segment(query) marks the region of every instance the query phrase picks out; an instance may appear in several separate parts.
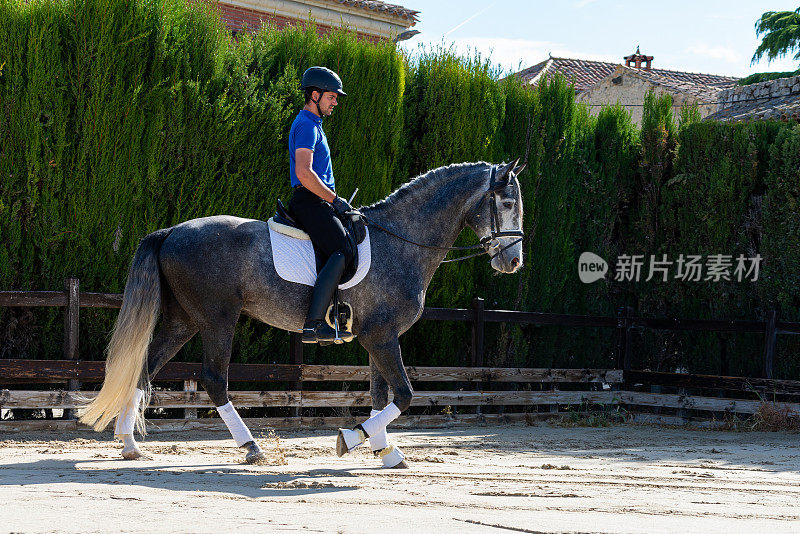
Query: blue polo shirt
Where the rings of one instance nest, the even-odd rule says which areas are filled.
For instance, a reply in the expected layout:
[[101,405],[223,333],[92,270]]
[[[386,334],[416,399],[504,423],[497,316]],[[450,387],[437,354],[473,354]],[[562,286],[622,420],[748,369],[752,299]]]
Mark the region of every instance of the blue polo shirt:
[[306,110],[301,110],[295,119],[290,130],[288,141],[290,160],[290,171],[291,187],[302,185],[296,175],[295,168],[296,164],[295,157],[295,151],[299,148],[305,148],[313,151],[312,169],[327,186],[335,192],[335,184],[328,142],[322,127],[322,119],[316,115]]

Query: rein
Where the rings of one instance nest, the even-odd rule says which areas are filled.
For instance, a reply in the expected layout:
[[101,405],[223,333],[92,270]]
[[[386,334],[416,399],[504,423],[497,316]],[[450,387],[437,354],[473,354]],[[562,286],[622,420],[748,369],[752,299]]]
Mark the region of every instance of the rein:
[[[508,184],[508,180],[501,182],[495,182],[496,167],[493,166],[490,181],[489,189],[482,197],[480,201],[470,212],[470,216],[480,209],[486,199],[491,197],[490,212],[490,234],[481,238],[479,244],[468,246],[454,246],[446,247],[424,244],[406,238],[390,230],[359,212],[358,213],[368,224],[377,228],[390,235],[410,244],[424,248],[436,250],[457,251],[467,251],[482,248],[483,251],[456,258],[443,260],[442,263],[456,262],[487,254],[489,254],[492,259],[507,249],[523,240],[524,234],[521,230],[501,231],[500,227],[495,198],[496,192]],[[493,255],[489,253],[491,248],[486,246],[499,237],[519,237]]]

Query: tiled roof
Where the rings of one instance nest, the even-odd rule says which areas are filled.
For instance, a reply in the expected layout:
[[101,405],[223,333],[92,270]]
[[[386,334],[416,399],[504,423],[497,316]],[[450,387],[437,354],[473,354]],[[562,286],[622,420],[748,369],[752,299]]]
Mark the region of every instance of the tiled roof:
[[574,81],[576,91],[580,92],[584,91],[615,70],[617,65],[613,63],[575,59],[551,57],[547,60],[517,73],[517,76],[526,82],[536,84],[539,77],[546,72],[550,73],[559,72],[569,81]]
[[326,1],[350,7],[383,13],[383,14],[395,16],[410,21],[412,26],[419,20],[417,16],[420,12],[408,9],[402,6],[393,4],[389,4],[379,0],[326,0]]
[[[551,58],[517,73],[522,80],[535,85],[541,75],[545,72],[561,72],[569,81],[574,81],[576,92],[582,92],[587,90],[614,71],[620,65],[615,63],[565,58]],[[659,69],[648,70],[643,68],[624,67],[640,75],[655,84],[662,85],[678,91],[690,93],[705,101],[716,101],[716,95],[720,90],[732,87],[736,83],[737,78],[724,76]]]
[[704,118],[706,120],[735,121],[750,120],[800,120],[800,76],[771,80],[719,92],[719,103],[722,109]]
[[719,91],[730,88],[735,86],[738,78],[723,76],[656,69],[632,69],[637,74],[655,84],[670,88],[672,90],[690,94],[705,102],[716,102]]

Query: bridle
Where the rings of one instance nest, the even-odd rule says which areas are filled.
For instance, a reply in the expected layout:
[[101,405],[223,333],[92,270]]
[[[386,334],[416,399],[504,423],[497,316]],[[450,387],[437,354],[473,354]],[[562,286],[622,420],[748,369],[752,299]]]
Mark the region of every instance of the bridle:
[[[502,230],[497,209],[497,193],[507,187],[510,182],[510,175],[503,180],[499,181],[495,180],[497,167],[493,165],[491,174],[489,188],[487,192],[482,196],[480,201],[467,217],[469,220],[474,215],[475,219],[480,217],[480,210],[484,202],[489,198],[490,214],[490,233],[479,239],[480,245],[484,247],[485,253],[489,254],[491,259],[500,254],[507,249],[523,240],[524,234],[521,228],[512,230]],[[516,237],[518,238],[498,251],[497,253],[491,255],[491,250],[498,248],[500,245],[497,239],[503,237]],[[456,261],[465,258],[459,258],[446,261]]]
[[[467,214],[467,220],[480,217],[479,212],[484,202],[489,198],[490,206],[490,233],[480,238],[477,245],[457,247],[444,247],[419,243],[408,239],[395,233],[358,212],[365,222],[403,241],[423,248],[452,251],[464,251],[484,248],[481,252],[442,261],[442,263],[455,262],[486,254],[490,255],[490,261],[507,249],[522,241],[524,236],[522,229],[502,230],[497,209],[497,193],[509,185],[510,177],[500,181],[495,181],[497,167],[492,165],[489,188],[481,197],[480,202]],[[501,247],[497,239],[504,237],[518,237],[514,241],[492,254],[492,250]]]

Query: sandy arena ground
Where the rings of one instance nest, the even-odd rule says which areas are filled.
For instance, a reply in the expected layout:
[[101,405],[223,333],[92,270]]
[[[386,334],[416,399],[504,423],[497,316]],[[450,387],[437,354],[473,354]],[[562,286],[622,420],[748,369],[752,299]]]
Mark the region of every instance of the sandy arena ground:
[[258,430],[273,465],[242,466],[243,454],[224,433],[152,433],[141,445],[150,460],[124,461],[118,458],[119,446],[106,435],[87,432],[6,434],[0,438],[0,532],[287,532],[297,531],[383,534],[442,532],[475,533],[520,532],[755,533],[800,532],[800,435],[784,433],[727,433],[624,425],[610,428],[563,428],[542,426],[495,426],[390,432],[394,442],[404,450],[412,467],[408,470],[384,470],[366,449],[341,458],[334,456],[334,431],[280,432],[270,437]]

